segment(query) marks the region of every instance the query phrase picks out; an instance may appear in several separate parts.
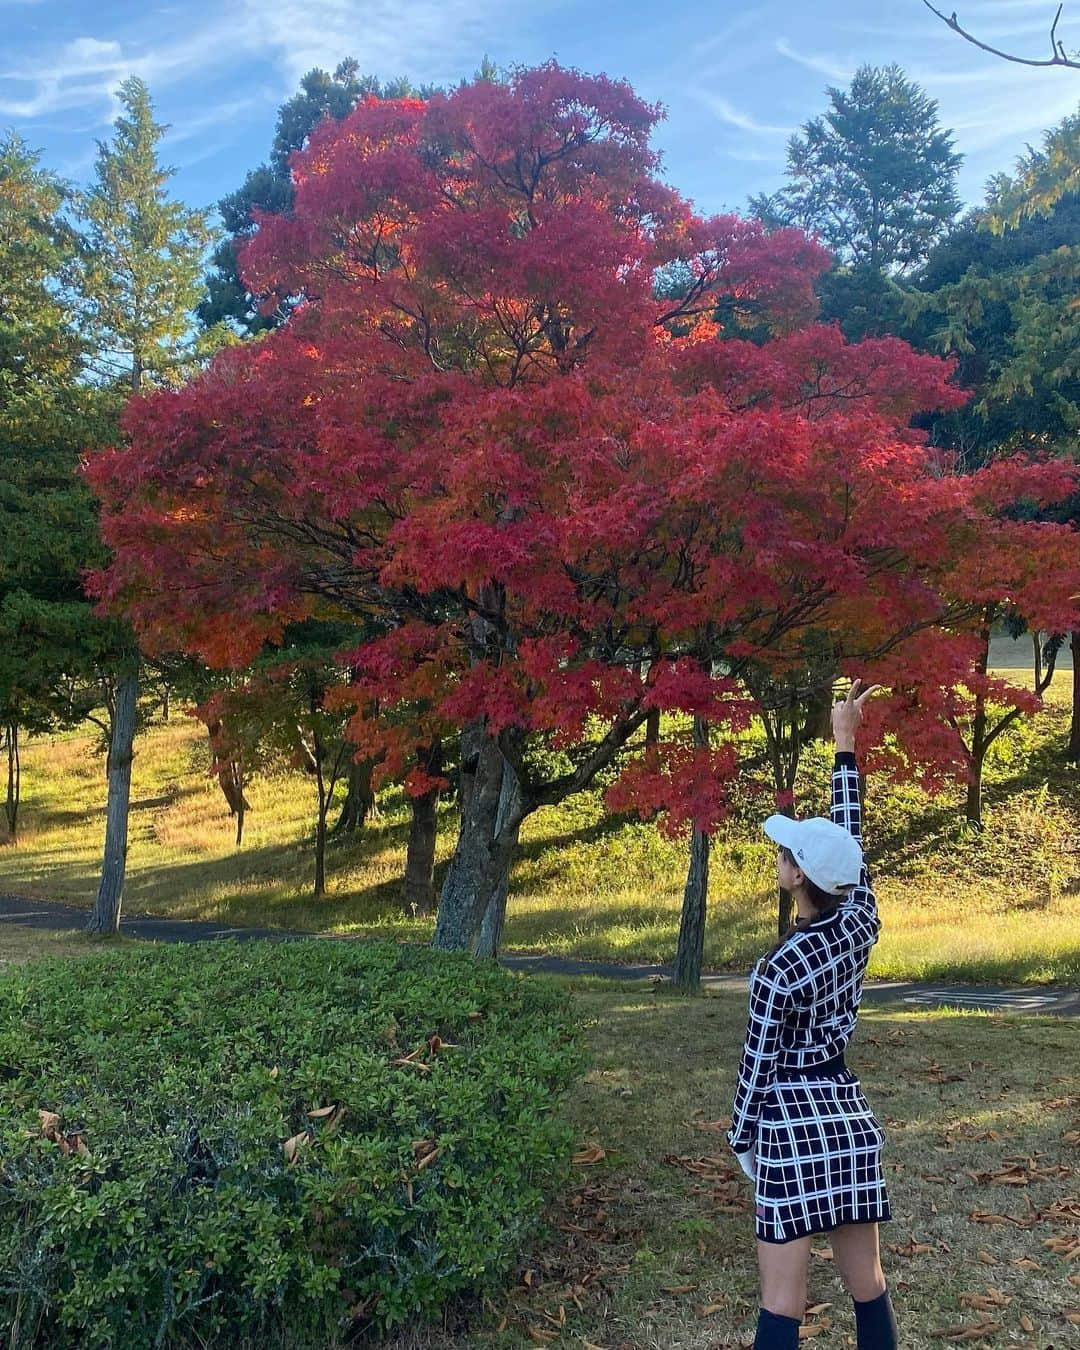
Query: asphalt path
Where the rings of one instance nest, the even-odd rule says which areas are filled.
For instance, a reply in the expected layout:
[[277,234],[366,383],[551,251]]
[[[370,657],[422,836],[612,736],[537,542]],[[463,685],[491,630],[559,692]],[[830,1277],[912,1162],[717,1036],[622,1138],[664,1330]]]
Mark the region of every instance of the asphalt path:
[[[1011,986],[897,981],[866,979],[863,988],[862,1002],[928,1008],[961,1008],[1070,1016],[1080,1016],[1080,989],[1057,986],[1029,985]],[[216,922],[124,913],[121,923],[121,935],[146,941],[283,940],[306,938],[349,941],[348,936],[262,928],[235,928]],[[669,966],[583,961],[555,956],[506,953],[499,957],[500,964],[517,971],[628,980],[669,981],[671,974]],[[0,924],[50,930],[83,929],[88,911],[76,906],[0,895]],[[746,990],[747,973],[705,972],[702,977],[703,987]]]

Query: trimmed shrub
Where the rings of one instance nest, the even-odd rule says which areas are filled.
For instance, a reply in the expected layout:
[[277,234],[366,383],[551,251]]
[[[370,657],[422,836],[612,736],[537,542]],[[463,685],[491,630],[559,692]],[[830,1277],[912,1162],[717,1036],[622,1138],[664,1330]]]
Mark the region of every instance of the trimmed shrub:
[[467,956],[400,945],[302,940],[157,947],[96,954],[74,963],[48,958],[0,977],[0,1331],[9,1347],[332,1346],[434,1314],[450,1295],[493,1289],[537,1226],[543,1203],[567,1178],[571,1139],[555,1108],[583,1061],[565,992]]

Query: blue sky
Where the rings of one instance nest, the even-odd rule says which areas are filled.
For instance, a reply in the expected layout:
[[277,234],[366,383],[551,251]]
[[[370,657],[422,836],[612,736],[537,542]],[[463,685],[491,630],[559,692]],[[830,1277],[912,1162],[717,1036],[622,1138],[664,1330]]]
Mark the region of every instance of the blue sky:
[[[190,0],[161,4],[111,0],[0,0],[0,129],[16,128],[56,171],[79,182],[91,171],[95,139],[109,135],[117,82],[132,72],[147,79],[160,120],[173,125],[165,144],[166,159],[178,170],[173,190],[192,205],[211,205],[268,154],[277,105],[295,89],[299,75],[317,63],[330,69],[345,55],[384,79],[405,73],[416,82],[452,83],[473,72],[485,52],[499,65],[556,59],[584,70],[627,78],[641,95],[668,108],[654,141],[664,155],[665,177],[706,212],[742,208],[749,193],[776,188],[781,180],[787,136],[824,106],[826,85],[846,83],[858,64],[897,61],[934,96],[966,159],[960,185],[966,201],[979,201],[988,174],[1011,165],[1044,128],[1080,106],[1080,72],[1011,66],[975,50],[947,31],[917,0],[666,1],[540,0],[514,5],[502,0]],[[941,0],[987,40],[1036,55],[1044,54],[1055,0]],[[1080,0],[1067,5],[1062,35],[1070,47],[1080,47]]]

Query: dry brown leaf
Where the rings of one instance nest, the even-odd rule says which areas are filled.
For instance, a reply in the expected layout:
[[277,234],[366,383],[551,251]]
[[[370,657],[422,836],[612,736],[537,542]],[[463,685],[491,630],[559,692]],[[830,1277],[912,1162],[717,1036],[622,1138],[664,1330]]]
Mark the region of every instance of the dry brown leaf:
[[269,1074],[270,1078],[276,1079],[279,1075],[279,1066],[275,1065],[270,1069]]
[[961,1293],[959,1297],[960,1305],[972,1307],[978,1311],[989,1312],[998,1307],[1006,1306],[1012,1301],[1011,1297],[1006,1295],[1000,1290],[990,1286],[985,1294]]
[[1035,1329],[1035,1325],[1032,1321],[1026,1314],[1022,1314],[1019,1320],[1019,1324],[1022,1330],[1028,1333],[1032,1333]]
[[580,1150],[572,1156],[572,1163],[579,1165],[592,1165],[606,1158],[606,1151],[598,1145],[593,1145]]
[[693,1291],[698,1287],[696,1283],[688,1283],[681,1285],[662,1287],[661,1292],[671,1295],[681,1295],[689,1293]]
[[978,1260],[987,1265],[995,1265],[999,1263],[997,1259],[984,1249],[980,1249],[977,1254]]
[[434,1162],[440,1155],[442,1151],[441,1148],[436,1147],[419,1160],[417,1169],[419,1173],[424,1170]]
[[698,1306],[698,1313],[699,1317],[704,1318],[712,1316],[725,1308],[726,1303],[721,1301]]
[[1066,1321],[1072,1325],[1076,1325],[1080,1326],[1080,1308],[1070,1308],[1064,1310],[1063,1315]]
[[992,1336],[1002,1329],[1002,1324],[988,1320],[973,1324],[963,1324],[948,1328],[944,1328],[933,1331],[931,1335],[953,1342],[970,1341],[988,1338]]
[[1026,1270],[1042,1270],[1041,1264],[1031,1258],[1025,1257],[1011,1259],[1009,1264],[1019,1269]]
[[310,1142],[313,1137],[306,1129],[283,1142],[283,1151],[287,1163],[292,1164],[295,1160],[299,1149]]
[[539,1344],[543,1345],[552,1343],[558,1339],[558,1333],[553,1332],[549,1332],[537,1326],[528,1326],[527,1333],[530,1339]]
[[333,1114],[337,1107],[336,1105],[326,1106],[310,1110],[306,1113],[310,1119],[322,1119]]

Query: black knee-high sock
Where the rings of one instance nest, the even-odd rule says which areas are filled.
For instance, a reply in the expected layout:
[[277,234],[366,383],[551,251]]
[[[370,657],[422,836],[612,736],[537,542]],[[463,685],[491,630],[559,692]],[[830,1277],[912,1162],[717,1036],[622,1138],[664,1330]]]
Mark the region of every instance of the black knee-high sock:
[[801,1320],[776,1313],[759,1306],[757,1329],[754,1344],[754,1350],[797,1350]]
[[897,1326],[888,1287],[874,1299],[866,1301],[853,1300],[856,1323],[857,1350],[898,1350]]

